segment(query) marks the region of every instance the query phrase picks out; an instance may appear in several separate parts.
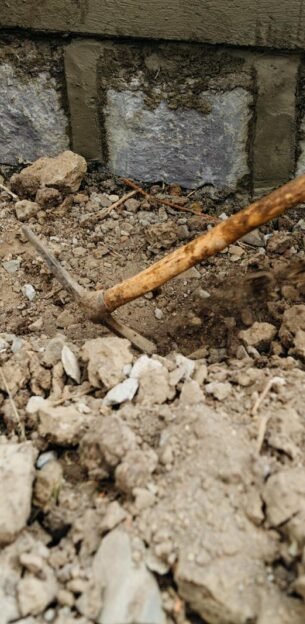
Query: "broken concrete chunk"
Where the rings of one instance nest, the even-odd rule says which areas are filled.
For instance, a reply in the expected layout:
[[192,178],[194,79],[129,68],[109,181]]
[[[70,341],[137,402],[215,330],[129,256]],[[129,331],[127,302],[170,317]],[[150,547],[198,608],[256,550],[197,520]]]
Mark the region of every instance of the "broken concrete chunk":
[[61,359],[62,350],[65,345],[65,340],[64,336],[58,335],[48,341],[45,350],[43,354],[43,363],[47,366],[51,367],[58,363]]
[[38,416],[38,433],[43,439],[61,446],[78,444],[80,440],[92,424],[93,416],[89,414],[85,414],[78,410],[76,405],[51,407],[51,405],[44,405],[39,409]]
[[136,437],[132,430],[116,415],[112,415],[106,417],[84,436],[80,444],[81,463],[88,471],[90,477],[94,479],[99,479],[104,478],[109,475],[109,471],[115,468],[128,452],[136,448]]
[[250,346],[262,351],[266,350],[269,348],[272,341],[275,337],[277,331],[275,326],[269,323],[261,322],[255,322],[249,329],[240,331],[239,336],[240,338],[246,346]]
[[[297,334],[300,330],[305,332],[305,307],[304,303],[299,305],[295,305],[286,310],[283,315],[282,324],[279,332],[279,336],[284,347],[288,348],[294,345],[294,340]],[[298,334],[298,345],[300,348],[300,341],[302,336]]]
[[[66,150],[54,158],[44,157],[40,158],[31,165],[23,169],[19,174],[15,174],[11,179],[11,188],[17,188],[21,196],[36,195],[39,187],[51,187],[64,192],[72,193],[78,190],[87,170],[87,165],[85,159],[81,156],[70,151]],[[32,185],[31,192],[29,187]]]
[[195,405],[193,404],[204,402],[205,400],[204,394],[199,385],[196,381],[192,380],[186,380],[183,385],[180,396],[180,403],[184,405]]
[[39,206],[37,203],[27,200],[20,200],[22,201],[17,201],[15,204],[15,213],[18,220],[24,222],[28,221],[31,217],[35,216],[39,210]]
[[211,394],[215,398],[220,401],[222,401],[228,397],[231,394],[232,390],[232,386],[230,382],[220,382],[214,381],[206,385],[205,389],[207,394]]
[[101,613],[97,621],[101,624],[129,624],[133,623],[150,624],[165,624],[165,615],[162,608],[160,591],[154,577],[147,569],[143,562],[137,563],[133,562],[131,542],[128,534],[120,529],[116,529],[107,535],[103,540],[93,562],[93,572],[95,584],[103,594],[103,605]]
[[86,341],[82,350],[82,356],[84,361],[88,362],[88,378],[91,385],[98,388],[103,385],[110,389],[125,379],[124,367],[132,362],[133,358],[130,348],[130,343],[128,340],[119,338],[112,336],[94,339]]
[[29,441],[21,444],[4,444],[0,445],[0,544],[3,545],[13,541],[17,535],[25,526],[30,514],[32,494],[32,487],[35,474],[35,461],[37,456],[37,452]]
[[52,460],[43,465],[41,469],[37,471],[35,480],[33,502],[35,506],[46,511],[57,498],[63,478],[63,472],[60,462]]
[[[263,491],[263,498],[266,504],[267,518],[271,525],[275,527],[285,523],[297,514],[305,515],[305,469],[300,467],[292,467],[280,471],[270,477],[267,482]],[[305,534],[305,526],[304,528],[304,536]]]
[[116,469],[115,474],[116,484],[118,489],[127,493],[131,493],[135,488],[144,487],[150,479],[158,464],[158,455],[151,449],[143,451],[145,450],[130,450]]
[[38,615],[43,612],[48,605],[55,600],[57,593],[57,584],[55,575],[51,568],[45,565],[44,574],[44,578],[38,578],[29,573],[26,574],[20,581],[17,588],[17,594],[20,611],[22,616],[34,615]]
[[150,367],[145,369],[141,374],[139,378],[139,389],[137,397],[137,403],[150,404],[161,404],[174,396],[175,392],[169,384],[169,374],[167,369],[162,365],[152,368]]

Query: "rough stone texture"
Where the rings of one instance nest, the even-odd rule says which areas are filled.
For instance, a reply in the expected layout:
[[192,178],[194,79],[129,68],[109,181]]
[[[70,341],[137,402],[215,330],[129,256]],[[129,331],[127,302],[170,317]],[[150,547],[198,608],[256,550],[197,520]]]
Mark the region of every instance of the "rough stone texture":
[[68,121],[62,107],[54,79],[45,71],[32,78],[26,71],[22,77],[9,62],[1,62],[0,67],[0,164],[15,164],[32,161],[43,155],[53,155],[68,147],[69,141],[67,134]]
[[21,192],[25,195],[30,193],[29,188],[34,188],[36,183],[42,187],[50,187],[68,193],[74,192],[78,190],[87,170],[87,165],[85,159],[81,156],[69,150],[65,151],[52,158],[48,157],[41,157],[31,165],[25,168],[18,174],[14,174],[11,179],[11,188],[18,187]]
[[37,453],[30,442],[20,444],[0,445],[0,544],[4,545],[14,540],[21,529],[25,526],[29,516],[31,508],[32,487],[35,471],[34,464]]
[[304,4],[303,0],[260,0],[259,4],[250,0],[245,0],[241,8],[240,0],[231,0],[229,8],[226,0],[211,0],[207,3],[200,0],[192,0],[185,2],[174,0],[153,0],[143,11],[143,3],[139,0],[118,0],[112,3],[105,0],[93,0],[78,2],[74,0],[50,0],[37,8],[37,3],[33,0],[7,0],[2,6],[0,19],[2,27],[16,27],[69,32],[117,36],[131,36],[163,39],[199,41],[203,42],[290,48],[304,47],[305,39],[305,17],[303,9]]
[[264,55],[257,58],[254,62],[258,90],[256,108],[256,121],[254,147],[254,159],[253,168],[254,184],[258,192],[268,190],[290,178],[294,171],[295,166],[296,114],[296,95],[299,60],[299,56],[292,56]]
[[248,124],[250,117],[249,106],[252,98],[246,90],[237,88],[230,92],[214,94],[205,91],[201,95],[211,108],[211,112],[204,114],[194,110],[170,110],[165,102],[161,102],[155,110],[149,110],[145,104],[143,94],[126,91],[119,92],[109,89],[107,96],[107,106],[104,110],[105,115],[110,167],[115,174],[147,181],[175,182],[187,188],[192,188],[205,184],[210,184],[220,189],[226,187],[234,189],[239,181],[248,173],[246,150]]

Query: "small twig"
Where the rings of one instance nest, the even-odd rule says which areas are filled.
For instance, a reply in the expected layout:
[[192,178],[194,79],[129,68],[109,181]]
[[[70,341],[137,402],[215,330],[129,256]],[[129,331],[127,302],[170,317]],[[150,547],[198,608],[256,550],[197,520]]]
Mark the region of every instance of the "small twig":
[[[269,379],[260,395],[257,399],[253,407],[252,412],[252,416],[256,416],[259,409],[268,394],[273,386],[285,385],[286,382],[284,378],[276,376],[270,379]],[[257,452],[260,453],[264,440],[268,423],[271,417],[271,414],[265,414],[260,418],[257,440]]]
[[100,220],[105,218],[115,209],[119,207],[123,204],[130,198],[131,198],[137,194],[138,193],[137,189],[129,192],[124,195],[118,200],[109,206],[95,213],[94,214],[94,215],[99,217]]
[[155,201],[160,204],[171,208],[177,210],[181,211],[188,212],[197,216],[200,216],[204,218],[208,218],[212,221],[215,221],[214,217],[210,217],[209,215],[204,215],[184,206],[180,206],[180,205],[165,199],[154,196],[147,192],[134,182],[131,180],[123,178],[122,181],[126,186],[129,186],[134,189],[140,194],[141,194],[152,202]]
[[15,200],[19,200],[19,197],[9,189],[7,187],[0,183],[0,189],[1,189],[7,193],[9,195]]
[[87,214],[82,220],[82,225],[90,224],[99,222],[98,221],[102,220],[108,216],[112,211],[120,206],[126,202],[130,198],[138,193],[137,189],[129,192],[124,195],[118,200],[109,206],[95,212]]
[[26,438],[25,433],[24,426],[21,421],[17,408],[10,390],[5,376],[3,372],[2,368],[0,368],[0,375],[11,405],[13,413],[14,413],[15,429],[17,434],[20,439],[20,440],[24,441]]
[[259,408],[269,392],[272,387],[276,385],[285,385],[285,381],[286,380],[281,377],[275,376],[268,380],[268,381],[265,386],[265,387],[260,395],[257,399],[253,407],[252,412],[252,416],[256,416]]

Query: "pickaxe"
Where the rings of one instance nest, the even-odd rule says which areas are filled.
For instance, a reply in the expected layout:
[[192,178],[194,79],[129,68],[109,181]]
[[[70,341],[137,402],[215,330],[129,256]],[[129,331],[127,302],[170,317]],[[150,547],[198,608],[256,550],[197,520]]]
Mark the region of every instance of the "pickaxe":
[[129,339],[134,346],[147,353],[153,353],[156,349],[155,344],[112,317],[111,313],[118,308],[131,301],[153,290],[207,258],[226,248],[230,244],[235,242],[254,229],[277,217],[289,209],[305,201],[305,174],[298,177],[218,224],[207,232],[171,253],[141,272],[105,290],[90,291],[80,286],[60,264],[54,256],[27,226],[21,228],[26,237],[46,262],[50,270],[61,284],[72,296],[83,309],[87,317],[96,323],[104,324],[115,333]]

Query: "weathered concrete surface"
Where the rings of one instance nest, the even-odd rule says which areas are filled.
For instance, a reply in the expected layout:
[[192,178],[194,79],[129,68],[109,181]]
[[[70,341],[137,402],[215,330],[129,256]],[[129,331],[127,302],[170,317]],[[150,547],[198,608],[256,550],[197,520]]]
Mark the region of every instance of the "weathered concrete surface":
[[258,192],[269,190],[289,179],[294,172],[295,165],[296,115],[297,104],[296,99],[298,71],[300,61],[299,56],[293,56],[263,55],[256,58],[253,64],[256,74],[257,90],[256,113],[256,123],[253,153],[254,160],[253,165],[253,178],[254,186]]
[[246,147],[250,114],[249,106],[252,99],[250,94],[241,87],[225,93],[202,93],[202,97],[211,107],[210,112],[205,114],[191,109],[170,110],[165,102],[161,101],[156,109],[151,110],[145,106],[143,94],[127,91],[117,92],[111,89],[107,93],[107,105],[104,110],[108,147],[110,168],[116,174],[146,181],[176,182],[184,187],[191,188],[210,183],[219,189],[228,188],[235,189],[237,184],[248,172]]
[[65,55],[65,68],[67,79],[67,84],[72,132],[72,143],[74,151],[81,154],[89,159],[102,160],[102,148],[99,116],[98,111],[97,74],[97,65],[100,54],[101,44],[98,42],[90,40],[83,41],[79,41],[67,47]]
[[304,0],[243,0],[233,0],[229,3],[225,0],[190,0],[186,3],[179,0],[152,0],[148,4],[138,0],[119,0],[112,2],[105,0],[64,0],[49,0],[40,4],[33,0],[7,0],[1,5],[0,26],[5,27],[31,28],[41,30],[81,33],[114,36],[129,36],[162,39],[199,41],[209,43],[222,43],[292,49],[305,47],[305,19]]
[[54,79],[46,72],[41,72],[33,78],[25,71],[23,76],[15,70],[14,66],[8,62],[1,62],[0,67],[0,164],[15,164],[22,162],[32,161],[43,155],[53,155],[67,148],[69,144],[67,132],[68,121],[62,107]]

